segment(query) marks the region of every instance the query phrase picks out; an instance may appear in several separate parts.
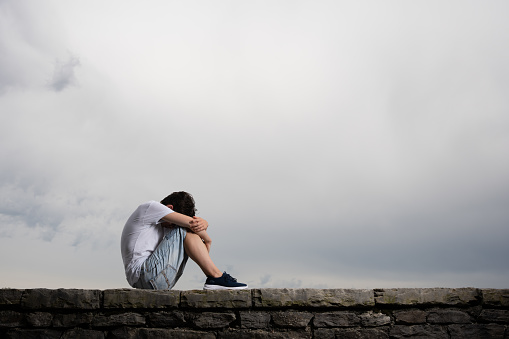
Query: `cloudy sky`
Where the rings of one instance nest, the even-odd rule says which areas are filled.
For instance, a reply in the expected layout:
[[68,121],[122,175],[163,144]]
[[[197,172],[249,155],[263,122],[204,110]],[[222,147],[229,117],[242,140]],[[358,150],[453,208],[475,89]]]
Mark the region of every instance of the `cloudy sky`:
[[[218,267],[254,287],[363,288],[396,287],[509,287],[509,26],[507,1],[296,1],[128,1],[0,0],[0,244],[1,266],[0,287],[29,288],[127,288],[120,252],[120,235],[125,221],[138,205],[149,200],[159,200],[173,191],[186,190],[195,196],[200,216],[209,221],[213,258]],[[204,276],[191,261],[175,289],[203,288]]]

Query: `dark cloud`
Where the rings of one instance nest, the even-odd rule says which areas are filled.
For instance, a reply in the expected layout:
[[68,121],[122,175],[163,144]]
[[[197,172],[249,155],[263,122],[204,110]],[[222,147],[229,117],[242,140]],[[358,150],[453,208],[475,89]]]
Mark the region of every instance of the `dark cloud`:
[[78,58],[73,56],[69,56],[67,60],[62,62],[58,60],[55,63],[52,79],[50,83],[50,87],[55,91],[59,92],[70,86],[77,85],[77,80],[75,74],[75,68],[80,66],[80,62]]

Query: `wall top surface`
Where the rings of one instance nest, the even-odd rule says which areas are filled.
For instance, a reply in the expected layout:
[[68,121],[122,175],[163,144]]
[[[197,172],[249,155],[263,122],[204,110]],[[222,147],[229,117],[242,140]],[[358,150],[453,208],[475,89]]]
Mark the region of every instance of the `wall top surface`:
[[447,288],[423,288],[363,289],[259,289],[213,291],[193,290],[184,291],[172,290],[157,291],[153,290],[121,289],[95,290],[73,289],[15,289],[5,288],[0,290],[0,307],[20,307],[24,309],[108,309],[197,308],[202,309],[213,308],[236,309],[259,308],[309,308],[313,309],[324,308],[358,309],[378,307],[388,308],[393,307],[469,307],[479,305],[491,308],[509,308],[509,289]]

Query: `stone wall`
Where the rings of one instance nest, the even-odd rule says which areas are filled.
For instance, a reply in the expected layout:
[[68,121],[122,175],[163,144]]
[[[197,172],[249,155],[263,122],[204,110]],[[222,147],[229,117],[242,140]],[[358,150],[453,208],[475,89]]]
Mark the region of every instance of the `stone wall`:
[[125,289],[105,290],[49,289],[0,289],[0,338],[222,338],[509,338],[509,290],[465,288],[434,288],[430,289],[381,289],[371,290],[337,289],[258,289],[234,291],[156,291]]

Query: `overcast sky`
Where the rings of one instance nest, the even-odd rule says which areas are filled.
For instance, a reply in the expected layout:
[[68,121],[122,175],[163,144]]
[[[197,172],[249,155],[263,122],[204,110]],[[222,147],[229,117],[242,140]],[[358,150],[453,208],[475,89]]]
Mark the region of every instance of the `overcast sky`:
[[[0,287],[27,288],[127,288],[120,252],[120,237],[124,223],[138,205],[149,200],[160,200],[173,191],[184,190],[194,194],[200,216],[208,220],[213,241],[211,254],[218,267],[254,287],[367,288],[394,287],[509,287],[509,1],[296,1],[130,1],[0,0],[0,246],[1,264]],[[192,261],[175,289],[203,288],[204,276]]]

